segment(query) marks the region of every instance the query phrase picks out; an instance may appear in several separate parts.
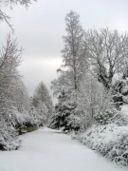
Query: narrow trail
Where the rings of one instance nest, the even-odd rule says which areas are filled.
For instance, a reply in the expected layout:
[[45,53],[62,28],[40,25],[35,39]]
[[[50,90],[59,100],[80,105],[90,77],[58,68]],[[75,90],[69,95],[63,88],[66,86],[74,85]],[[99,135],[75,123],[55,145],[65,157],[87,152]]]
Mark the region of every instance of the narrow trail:
[[22,142],[22,146],[18,151],[0,152],[0,171],[125,171],[128,169],[126,168],[121,168],[113,164],[91,150],[87,148],[78,142],[74,140],[71,139],[70,136],[61,133],[61,132],[53,130],[47,128],[43,128],[31,133],[26,134],[21,136]]

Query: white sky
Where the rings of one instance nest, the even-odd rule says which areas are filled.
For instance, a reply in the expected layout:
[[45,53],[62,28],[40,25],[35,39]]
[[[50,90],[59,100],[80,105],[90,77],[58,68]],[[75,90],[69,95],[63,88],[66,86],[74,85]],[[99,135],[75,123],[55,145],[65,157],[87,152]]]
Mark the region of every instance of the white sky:
[[[6,9],[6,11],[12,18],[12,23],[15,30],[15,37],[17,37],[19,43],[24,49],[23,57],[23,61],[20,67],[20,71],[23,76],[23,79],[28,90],[31,95],[35,87],[39,81],[44,81],[47,86],[50,87],[50,83],[56,76],[56,69],[60,66],[61,62],[61,55],[60,51],[63,47],[62,36],[65,32],[65,26],[64,19],[66,14],[71,10],[78,12],[80,16],[81,23],[84,29],[91,29],[95,28],[99,29],[103,27],[108,27],[112,29],[117,29],[120,31],[128,31],[128,0],[38,0],[38,2],[32,4],[27,10],[23,7],[19,6],[16,7],[12,10]],[[6,34],[10,31],[7,25],[3,23],[0,24],[1,40],[4,41]]]

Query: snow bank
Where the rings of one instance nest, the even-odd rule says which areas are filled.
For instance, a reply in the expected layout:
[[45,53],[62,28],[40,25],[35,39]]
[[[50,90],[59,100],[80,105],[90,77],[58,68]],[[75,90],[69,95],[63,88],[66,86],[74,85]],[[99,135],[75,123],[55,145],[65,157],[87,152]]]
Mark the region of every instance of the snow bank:
[[124,166],[128,166],[128,126],[119,126],[115,124],[110,124],[106,125],[95,125],[90,128],[84,133],[78,136],[78,140],[92,149],[96,150],[97,151],[107,158],[115,162]]

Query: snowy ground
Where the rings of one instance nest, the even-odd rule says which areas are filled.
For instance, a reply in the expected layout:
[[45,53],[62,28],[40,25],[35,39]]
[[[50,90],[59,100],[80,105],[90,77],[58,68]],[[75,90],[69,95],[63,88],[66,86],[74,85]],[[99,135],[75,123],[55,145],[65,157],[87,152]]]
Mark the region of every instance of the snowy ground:
[[97,154],[93,151],[87,148],[74,140],[71,139],[70,136],[61,133],[61,132],[53,130],[46,128],[45,128],[34,132],[26,134],[22,136],[21,135],[22,143],[22,147],[17,151],[4,152],[0,152],[0,171],[125,171],[128,169],[126,168],[121,168],[113,164],[105,159],[101,156]]

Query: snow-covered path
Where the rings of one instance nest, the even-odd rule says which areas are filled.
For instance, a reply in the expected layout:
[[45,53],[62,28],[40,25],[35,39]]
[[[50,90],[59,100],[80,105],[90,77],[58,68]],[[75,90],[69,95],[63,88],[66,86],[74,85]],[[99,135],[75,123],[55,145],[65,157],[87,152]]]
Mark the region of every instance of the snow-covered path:
[[87,148],[74,140],[71,139],[70,136],[63,134],[60,132],[46,128],[44,128],[31,133],[26,134],[22,136],[21,135],[22,143],[22,147],[17,151],[4,152],[0,152],[0,171],[125,171],[128,169],[126,168],[120,168],[116,166],[102,157],[97,154],[93,151]]

